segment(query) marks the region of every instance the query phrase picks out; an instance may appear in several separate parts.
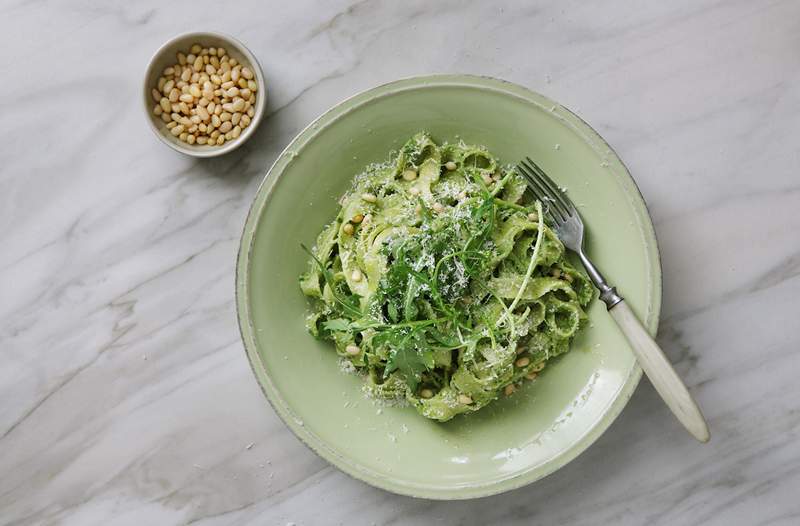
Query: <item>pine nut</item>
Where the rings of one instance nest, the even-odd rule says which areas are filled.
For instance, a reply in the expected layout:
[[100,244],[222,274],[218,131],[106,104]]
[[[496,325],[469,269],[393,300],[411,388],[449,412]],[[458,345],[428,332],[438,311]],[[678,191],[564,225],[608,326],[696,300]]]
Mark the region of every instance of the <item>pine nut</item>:
[[464,405],[468,405],[472,403],[473,401],[471,397],[467,395],[463,394],[459,394],[457,398],[459,403]]
[[342,228],[343,232],[348,235],[352,235],[354,232],[354,228],[352,224],[350,223],[346,223]]
[[183,125],[179,124],[178,124],[170,130],[173,136],[179,136],[184,130],[185,129]]
[[160,106],[164,112],[170,112],[171,107],[170,102],[166,97],[162,97],[160,100]]
[[515,391],[516,389],[514,385],[510,384],[504,387],[504,394],[507,396],[511,396]]
[[222,133],[226,133],[232,130],[232,124],[229,120],[222,122],[222,123],[219,129]]
[[360,352],[360,348],[353,344],[349,344],[351,345],[347,345],[345,349],[345,353],[352,356],[358,355]]
[[445,163],[445,167],[448,171],[452,171],[456,170],[457,166],[456,163],[452,161],[449,161]]
[[352,271],[351,276],[351,280],[355,282],[359,282],[362,280],[363,276],[362,272],[358,269],[356,269]]
[[432,398],[434,394],[432,390],[427,388],[423,388],[420,392],[420,397],[424,399],[428,399]]
[[516,360],[515,362],[515,366],[519,368],[521,368],[525,367],[530,364],[530,358],[526,356],[525,357],[521,357]]
[[249,68],[245,67],[243,67],[241,71],[242,76],[246,79],[250,80],[254,78],[254,74],[253,73]]
[[411,169],[406,169],[402,174],[402,178],[407,181],[412,181],[416,179],[417,177],[417,173],[416,171]]
[[172,88],[169,92],[168,98],[170,103],[174,103],[178,101],[180,95],[180,91],[176,88]]
[[377,198],[378,197],[373,194],[369,193],[365,193],[361,195],[362,200],[363,200],[369,203],[375,203],[377,202]]

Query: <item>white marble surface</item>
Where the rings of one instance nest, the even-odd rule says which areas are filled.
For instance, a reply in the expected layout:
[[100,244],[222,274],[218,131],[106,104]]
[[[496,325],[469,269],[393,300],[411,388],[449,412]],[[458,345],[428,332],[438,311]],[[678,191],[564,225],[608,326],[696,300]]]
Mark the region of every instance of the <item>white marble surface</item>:
[[[0,196],[0,524],[160,525],[319,524],[800,524],[800,302],[800,5],[797,1],[561,2],[555,4],[478,2],[237,2],[221,13],[221,2],[68,2],[9,0],[2,3]],[[714,437],[708,446],[697,445],[680,429],[645,380],[610,431],[576,461],[541,482],[501,496],[465,502],[431,502],[392,495],[346,477],[300,444],[267,405],[248,367],[236,327],[233,275],[240,228],[261,176],[290,138],[322,111],[355,92],[400,77],[433,72],[469,72],[503,77],[543,92],[571,107],[601,132],[627,162],[651,208],[662,249],[665,293],[659,339],[706,411]],[[185,159],[158,143],[145,126],[139,103],[141,77],[149,55],[178,31],[218,29],[239,36],[259,57],[271,84],[270,114],[250,144],[225,158],[203,162]]]

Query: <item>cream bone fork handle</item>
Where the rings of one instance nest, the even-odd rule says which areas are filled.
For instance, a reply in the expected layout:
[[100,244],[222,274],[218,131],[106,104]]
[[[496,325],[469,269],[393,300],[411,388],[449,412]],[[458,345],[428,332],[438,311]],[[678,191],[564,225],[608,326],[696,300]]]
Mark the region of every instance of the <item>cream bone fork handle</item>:
[[640,365],[661,397],[683,426],[699,441],[706,442],[711,438],[707,424],[697,404],[663,352],[615,288],[609,285],[599,271],[586,255],[583,248],[584,230],[583,222],[573,203],[554,183],[535,162],[527,158],[517,165],[517,170],[526,180],[528,187],[537,199],[548,204],[547,214],[564,246],[577,253],[589,276],[600,292],[600,298],[607,306],[609,312],[627,339]]

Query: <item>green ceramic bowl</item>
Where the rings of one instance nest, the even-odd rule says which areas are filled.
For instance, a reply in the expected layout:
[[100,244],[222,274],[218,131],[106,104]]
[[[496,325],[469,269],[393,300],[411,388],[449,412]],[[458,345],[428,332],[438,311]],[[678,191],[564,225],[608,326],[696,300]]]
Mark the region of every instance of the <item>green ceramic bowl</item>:
[[348,474],[391,492],[434,499],[461,499],[495,494],[528,484],[565,465],[594,442],[621,412],[642,375],[626,342],[599,300],[589,310],[591,323],[574,342],[572,351],[511,397],[499,400],[477,413],[439,424],[419,416],[412,408],[379,407],[362,396],[360,378],[340,371],[332,346],[311,337],[304,329],[306,301],[299,290],[297,277],[307,266],[301,243],[312,245],[320,228],[336,215],[338,198],[348,187],[352,176],[369,163],[382,160],[412,134],[424,129],[440,140],[462,140],[483,145],[509,163],[530,155],[575,199],[588,229],[588,253],[655,334],[661,299],[661,274],[655,235],[644,202],[625,166],[598,134],[571,112],[539,94],[506,82],[472,76],[432,76],[398,81],[361,93],[334,107],[301,132],[276,161],[257,193],[244,228],[237,269],[237,305],[242,336],[253,371],[272,406],[291,429],[310,448]]

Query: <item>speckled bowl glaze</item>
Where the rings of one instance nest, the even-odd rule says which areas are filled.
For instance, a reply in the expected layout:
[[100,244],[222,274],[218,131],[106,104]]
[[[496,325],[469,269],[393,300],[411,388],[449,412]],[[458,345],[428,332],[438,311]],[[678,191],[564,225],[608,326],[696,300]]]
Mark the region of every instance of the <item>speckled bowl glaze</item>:
[[[193,32],[179,35],[169,40],[156,51],[150,61],[144,76],[143,91],[143,99],[145,115],[150,128],[163,143],[175,150],[186,155],[203,158],[212,157],[231,152],[240,146],[252,136],[263,118],[265,112],[267,97],[267,87],[262,70],[255,55],[241,42],[231,36],[215,32]],[[253,71],[258,88],[254,110],[250,125],[242,131],[240,136],[220,146],[201,145],[197,144],[191,145],[180,140],[169,132],[161,118],[153,114],[154,101],[151,92],[165,68],[175,64],[177,51],[187,52],[195,42],[205,47],[222,47],[226,49],[228,56],[247,66]]]
[[482,144],[508,163],[530,154],[560,185],[568,188],[588,227],[588,251],[654,334],[657,328],[661,294],[661,274],[655,234],[643,200],[626,167],[599,135],[573,113],[543,96],[504,81],[470,76],[432,76],[397,81],[354,96],[330,110],[301,132],[278,158],[258,190],[244,228],[237,268],[237,305],[242,336],[251,366],[266,396],[289,428],[310,448],[348,474],[391,492],[433,499],[463,499],[499,493],[533,482],[568,463],[597,439],[621,412],[642,375],[626,342],[598,300],[589,309],[591,323],[574,342],[572,351],[511,397],[500,399],[481,411],[442,423],[427,420],[408,407],[379,407],[361,395],[362,379],[340,371],[332,346],[312,338],[304,329],[306,300],[299,291],[297,277],[306,267],[306,256],[299,243],[312,244],[323,225],[336,215],[338,197],[346,190],[353,175],[369,163],[380,161],[416,131],[427,130],[437,139]]

